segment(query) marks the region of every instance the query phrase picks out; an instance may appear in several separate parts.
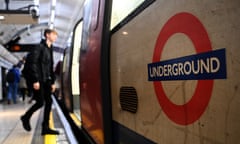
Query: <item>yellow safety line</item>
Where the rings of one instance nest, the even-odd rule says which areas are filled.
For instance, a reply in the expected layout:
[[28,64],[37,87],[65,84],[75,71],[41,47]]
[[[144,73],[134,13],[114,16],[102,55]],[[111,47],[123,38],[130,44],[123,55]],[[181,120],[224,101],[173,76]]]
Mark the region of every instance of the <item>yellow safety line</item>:
[[[44,144],[56,144],[56,135],[45,135],[44,138]],[[52,129],[54,129],[54,124],[52,112],[50,112],[50,114],[49,127]]]
[[81,122],[80,121],[74,113],[70,113],[71,118],[72,118],[76,125],[80,127],[81,126]]

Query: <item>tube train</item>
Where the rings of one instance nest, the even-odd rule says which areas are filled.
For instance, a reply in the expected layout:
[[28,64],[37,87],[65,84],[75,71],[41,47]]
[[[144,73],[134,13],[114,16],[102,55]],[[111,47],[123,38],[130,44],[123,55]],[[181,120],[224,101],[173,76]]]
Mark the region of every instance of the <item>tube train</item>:
[[239,60],[240,54],[239,48],[240,44],[240,18],[239,0],[214,0],[210,1],[188,0],[140,0],[133,1],[87,0],[84,6],[83,17],[75,26],[71,49],[66,50],[61,70],[61,90],[60,94],[68,111],[79,113],[82,125],[80,129],[90,143],[105,144],[151,144],[155,143],[162,144],[235,144],[239,143],[240,129],[240,64]]

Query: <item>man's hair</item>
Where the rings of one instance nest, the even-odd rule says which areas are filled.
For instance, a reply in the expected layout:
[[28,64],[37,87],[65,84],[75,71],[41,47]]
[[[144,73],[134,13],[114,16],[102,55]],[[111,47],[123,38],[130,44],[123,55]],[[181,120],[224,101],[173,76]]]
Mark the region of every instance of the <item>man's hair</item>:
[[52,33],[53,33],[57,34],[56,30],[52,29],[45,29],[44,32],[44,36],[46,39],[46,35]]

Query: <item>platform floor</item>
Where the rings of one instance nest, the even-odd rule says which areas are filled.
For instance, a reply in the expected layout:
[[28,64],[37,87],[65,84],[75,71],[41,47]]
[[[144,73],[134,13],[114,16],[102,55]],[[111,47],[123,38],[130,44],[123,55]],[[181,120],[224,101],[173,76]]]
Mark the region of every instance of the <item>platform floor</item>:
[[[24,144],[31,144],[32,138],[34,131],[28,132],[24,131],[23,127],[22,129],[22,124],[20,120],[20,117],[23,113],[24,115],[25,110],[31,106],[31,104],[28,104],[24,102],[19,102],[16,104],[9,104],[11,105],[4,103],[0,104],[0,143],[3,144],[10,144],[24,142]],[[31,125],[33,130],[35,129],[37,122],[38,117],[39,119],[39,112],[41,111],[37,111],[33,116],[31,120]]]
[[14,104],[0,103],[0,144],[18,144],[16,143],[25,144],[68,144],[69,142],[67,138],[65,130],[63,128],[54,105],[53,104],[52,112],[50,117],[52,117],[52,124],[53,128],[58,130],[60,131],[60,135],[56,136],[47,135],[43,136],[41,136],[41,132],[42,114],[43,109],[41,109],[34,113],[31,119],[31,123],[32,131],[28,132],[23,129],[22,124],[20,120],[20,116],[25,113],[25,112],[32,104],[27,103],[27,99],[25,102],[19,100],[17,104]]

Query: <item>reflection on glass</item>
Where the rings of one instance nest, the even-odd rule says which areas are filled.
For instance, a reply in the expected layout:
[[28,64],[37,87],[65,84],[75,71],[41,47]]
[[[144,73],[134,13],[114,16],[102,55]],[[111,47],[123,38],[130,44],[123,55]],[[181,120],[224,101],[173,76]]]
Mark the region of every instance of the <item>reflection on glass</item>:
[[146,0],[113,0],[112,9],[111,22],[111,26],[110,28],[111,30],[126,17],[142,3]]
[[79,77],[79,65],[80,49],[81,45],[82,31],[82,20],[77,26],[74,32],[75,32],[74,37],[74,45],[73,50],[72,67],[71,73],[72,79],[71,77],[72,87],[72,94],[74,95],[78,95],[80,94]]

